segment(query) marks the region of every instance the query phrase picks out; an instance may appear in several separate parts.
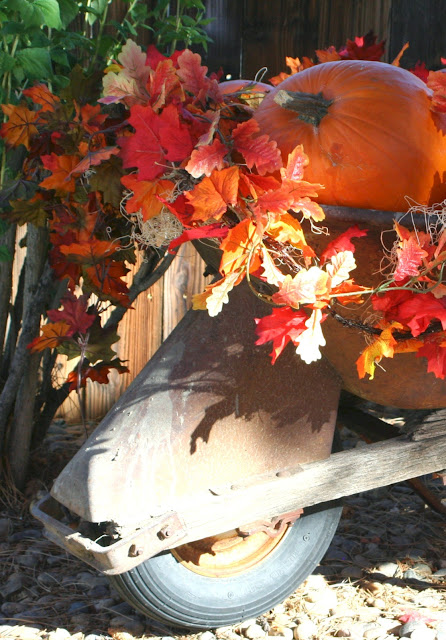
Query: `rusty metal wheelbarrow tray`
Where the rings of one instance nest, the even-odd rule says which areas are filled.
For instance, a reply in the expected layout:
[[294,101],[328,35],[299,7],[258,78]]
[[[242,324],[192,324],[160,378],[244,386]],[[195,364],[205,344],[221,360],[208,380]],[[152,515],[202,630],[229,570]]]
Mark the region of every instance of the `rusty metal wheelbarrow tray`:
[[[326,501],[443,469],[446,465],[446,424],[417,439],[402,436],[356,450],[330,454],[341,387],[380,404],[414,408],[442,407],[446,405],[446,385],[425,372],[424,363],[401,354],[399,364],[371,382],[357,381],[354,363],[364,345],[361,336],[345,336],[334,321],[327,328],[327,358],[307,366],[288,348],[273,367],[269,365],[268,348],[254,346],[254,319],[270,311],[242,284],[232,292],[230,302],[219,316],[210,319],[206,313],[190,311],[104,419],[95,432],[57,478],[50,494],[32,506],[33,514],[44,523],[47,537],[105,573],[119,575],[161,551],[260,520],[271,520]],[[398,214],[325,207],[330,228],[337,233],[358,222],[369,228],[367,256],[358,262],[359,281],[373,271],[381,253],[381,230],[392,228],[392,221]],[[61,509],[75,514],[80,523],[74,531],[62,522]],[[85,532],[85,523],[100,523],[100,533]],[[202,254],[210,264],[218,262],[217,251]],[[314,243],[328,242],[317,235]]]

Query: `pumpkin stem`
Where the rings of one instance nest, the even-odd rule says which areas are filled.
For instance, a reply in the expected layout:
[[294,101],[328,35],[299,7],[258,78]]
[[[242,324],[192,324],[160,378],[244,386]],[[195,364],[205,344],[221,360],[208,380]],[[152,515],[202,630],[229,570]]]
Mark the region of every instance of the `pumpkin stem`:
[[299,119],[316,127],[318,127],[322,119],[328,112],[328,107],[332,104],[333,100],[328,100],[320,93],[316,94],[300,92],[288,91],[282,89],[278,91],[273,100],[280,106],[295,112]]

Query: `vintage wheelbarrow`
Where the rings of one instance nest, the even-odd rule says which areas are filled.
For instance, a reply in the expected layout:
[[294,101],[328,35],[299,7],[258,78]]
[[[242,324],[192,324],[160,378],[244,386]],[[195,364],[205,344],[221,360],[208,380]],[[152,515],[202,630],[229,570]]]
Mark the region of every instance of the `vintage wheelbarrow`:
[[[446,424],[440,412],[427,428],[423,428],[357,449],[341,452],[334,436],[341,390],[380,405],[433,411],[446,406],[446,382],[426,373],[424,361],[410,353],[397,356],[372,381],[358,380],[354,363],[365,343],[360,333],[329,318],[324,326],[327,343],[324,360],[306,366],[289,347],[272,368],[266,350],[255,346],[253,319],[270,311],[242,284],[231,293],[229,305],[214,319],[203,312],[190,310],[56,480],[51,491],[32,506],[32,512],[44,524],[47,537],[108,576],[123,598],[144,614],[177,627],[195,629],[219,627],[259,615],[283,600],[310,574],[322,558],[336,530],[341,512],[340,497],[443,470],[446,465]],[[325,207],[329,227],[337,234],[356,222],[368,227],[367,259],[358,265],[358,282],[379,270],[382,229],[391,229],[395,213]],[[347,406],[342,417],[360,427],[367,414]],[[207,263],[219,263],[215,252],[203,251]]]

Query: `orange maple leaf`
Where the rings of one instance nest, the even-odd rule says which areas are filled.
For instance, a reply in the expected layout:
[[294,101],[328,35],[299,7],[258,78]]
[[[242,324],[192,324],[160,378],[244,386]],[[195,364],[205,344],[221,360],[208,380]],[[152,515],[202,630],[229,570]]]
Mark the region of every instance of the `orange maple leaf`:
[[255,208],[255,212],[257,216],[261,213],[277,214],[269,217],[274,221],[279,218],[278,216],[286,214],[291,207],[294,201],[293,197],[286,188],[280,188],[266,192],[258,198]]
[[45,155],[41,157],[42,162],[45,168],[52,172],[52,175],[44,179],[39,186],[48,189],[54,189],[58,192],[65,193],[65,192],[74,193],[76,186],[75,179],[72,174],[79,161],[78,155],[58,155],[52,152],[51,155]]
[[169,180],[160,180],[150,181],[138,180],[136,173],[121,177],[121,182],[128,190],[134,193],[125,203],[125,208],[128,213],[136,213],[140,211],[145,222],[160,213],[164,205],[160,198],[166,199],[170,197],[173,191],[175,184]]
[[[362,295],[363,290],[369,292],[371,291],[366,287],[356,284],[352,278],[348,280],[345,280],[338,285],[332,288],[330,294],[333,299],[335,296],[339,303],[343,305],[352,304],[361,304],[365,301]],[[342,295],[347,294],[349,295]]]
[[54,108],[56,104],[60,102],[60,98],[50,92],[50,91],[46,85],[42,83],[39,83],[28,89],[23,90],[23,94],[28,97],[36,104],[41,106],[40,112],[54,112]]
[[292,180],[302,180],[304,176],[304,169],[309,165],[309,159],[303,148],[302,144],[296,146],[292,152],[288,155],[287,166],[281,169],[280,171],[282,178],[286,178]]
[[288,56],[285,58],[286,64],[290,69],[291,74],[283,72],[279,73],[278,75],[271,78],[268,80],[275,86],[290,76],[312,66],[314,66],[314,62],[308,57],[304,56],[301,61],[298,57],[294,58]]
[[42,335],[34,339],[28,346],[31,352],[40,352],[47,348],[55,348],[72,334],[72,327],[66,322],[60,321],[55,323],[48,323],[41,328]]
[[83,264],[95,265],[98,261],[110,256],[117,251],[118,246],[110,241],[93,238],[83,243],[74,243],[67,245],[60,245],[59,249],[62,254],[66,256],[69,261],[72,262]]
[[229,205],[234,205],[237,201],[239,177],[239,169],[236,165],[222,170],[214,170],[210,177],[206,177],[190,191],[185,194],[187,199],[194,208],[194,212],[191,219],[195,221],[207,221],[211,219],[219,220],[226,211]]
[[256,174],[251,174],[241,173],[239,187],[240,193],[243,198],[250,198],[254,200],[267,191],[274,190],[280,188],[280,182],[274,177],[269,175],[267,176],[259,176]]
[[101,113],[101,105],[93,105],[87,104],[79,108],[77,104],[76,105],[77,121],[80,117],[83,129],[90,134],[98,132],[109,115]]
[[86,269],[86,273],[92,285],[97,296],[102,300],[111,300],[126,307],[130,307],[130,300],[128,296],[128,285],[121,279],[127,274],[129,270],[122,262],[117,262],[113,260],[104,260]]
[[320,63],[324,63],[327,62],[340,60],[341,58],[335,47],[332,45],[327,48],[320,50],[316,50],[316,55]]
[[2,124],[0,130],[0,134],[11,146],[16,147],[22,144],[28,149],[30,148],[30,138],[38,133],[37,127],[33,124],[39,116],[38,112],[29,110],[25,107],[19,105],[3,104],[1,106],[3,113],[9,117],[8,122]]
[[356,362],[358,374],[360,378],[364,378],[367,373],[371,381],[374,377],[375,365],[380,362],[383,357],[393,358],[397,342],[392,334],[395,329],[402,329],[404,326],[397,322],[392,322],[392,324],[385,328],[375,339],[372,343],[365,348]]
[[255,272],[261,265],[261,260],[260,256],[261,246],[260,239],[256,227],[250,219],[245,219],[230,230],[227,235],[220,244],[220,248],[223,252],[220,265],[220,272],[226,275],[232,272],[240,270],[249,263],[249,272]]
[[298,220],[291,215],[286,213],[278,220],[270,224],[267,231],[268,235],[280,242],[286,244],[290,244],[301,250],[306,258],[310,258],[315,256],[314,250],[307,244],[304,232]]

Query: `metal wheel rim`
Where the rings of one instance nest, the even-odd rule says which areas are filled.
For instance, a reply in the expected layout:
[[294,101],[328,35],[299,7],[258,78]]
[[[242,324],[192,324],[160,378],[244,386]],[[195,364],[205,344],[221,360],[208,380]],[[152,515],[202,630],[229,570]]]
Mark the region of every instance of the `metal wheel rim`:
[[241,573],[257,565],[266,559],[276,548],[290,528],[286,527],[284,531],[274,537],[269,536],[266,532],[260,531],[244,537],[235,529],[225,533],[203,539],[183,545],[171,550],[171,552],[178,561],[189,570],[204,576],[216,578],[230,577]]

